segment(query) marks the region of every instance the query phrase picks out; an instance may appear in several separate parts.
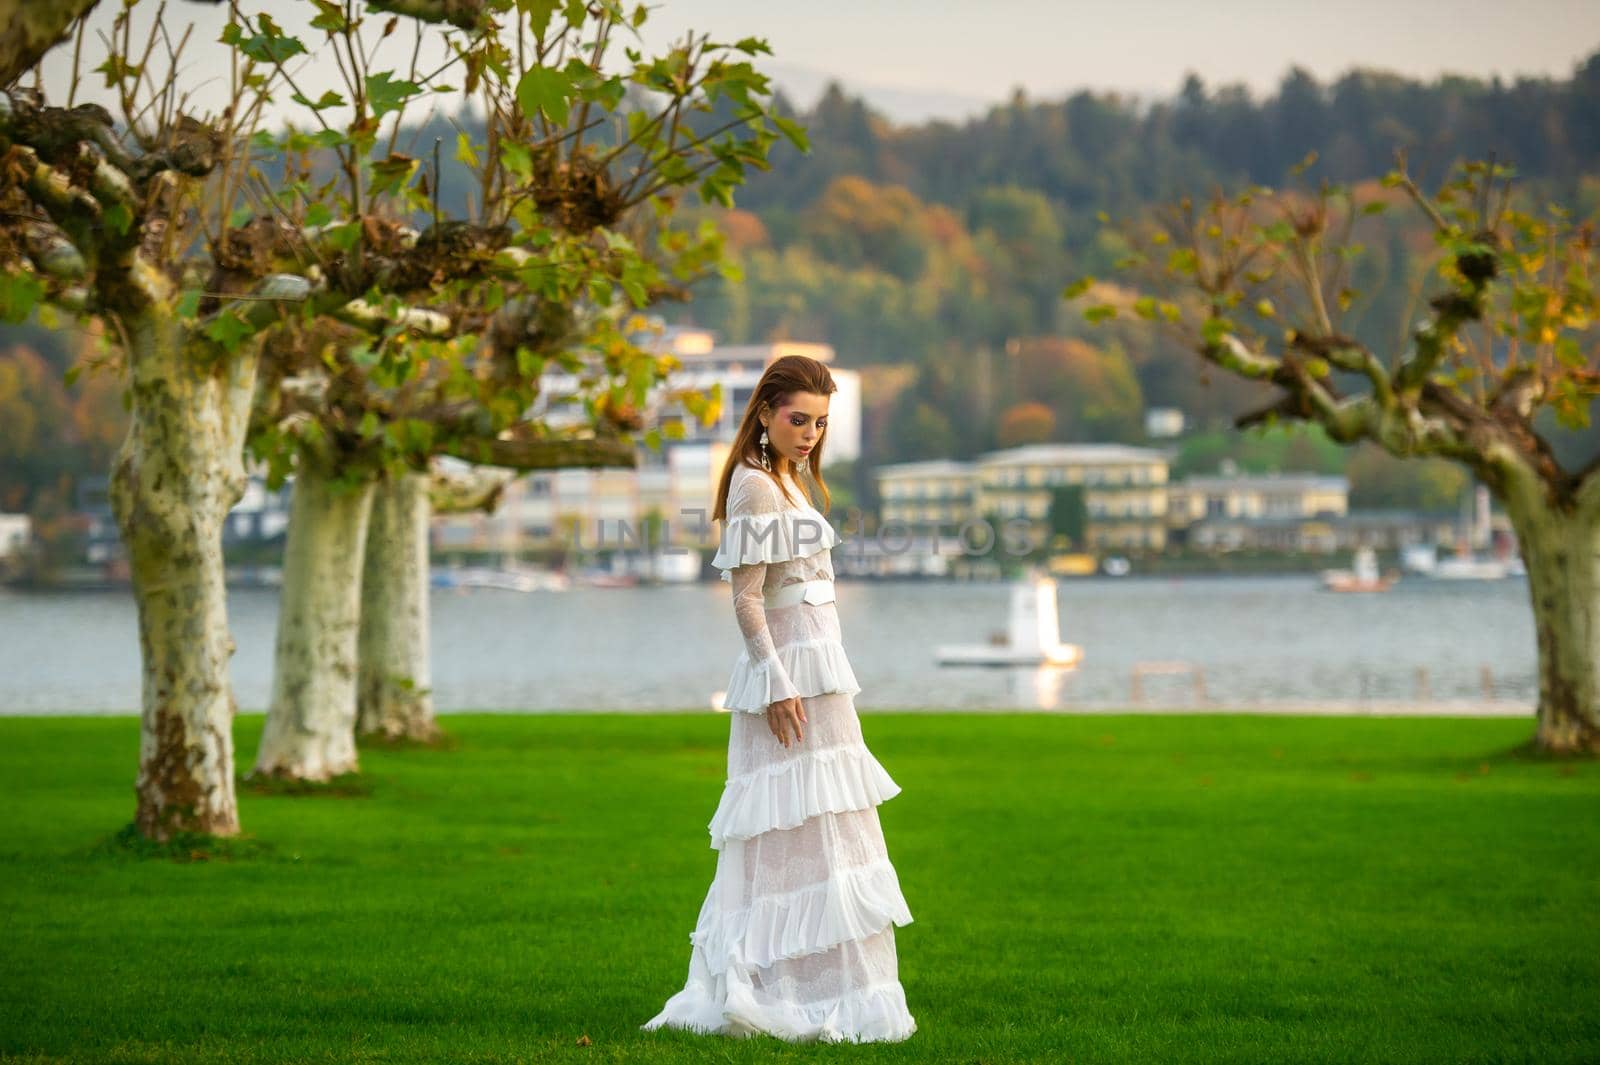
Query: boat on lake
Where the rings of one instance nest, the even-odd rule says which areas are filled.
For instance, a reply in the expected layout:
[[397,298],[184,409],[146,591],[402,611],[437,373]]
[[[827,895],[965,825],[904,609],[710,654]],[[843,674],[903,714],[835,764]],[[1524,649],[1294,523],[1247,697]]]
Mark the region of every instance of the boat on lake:
[[1399,578],[1395,573],[1384,574],[1379,571],[1375,551],[1369,547],[1357,548],[1350,569],[1324,569],[1321,574],[1322,585],[1326,590],[1338,592],[1380,592],[1389,590]]

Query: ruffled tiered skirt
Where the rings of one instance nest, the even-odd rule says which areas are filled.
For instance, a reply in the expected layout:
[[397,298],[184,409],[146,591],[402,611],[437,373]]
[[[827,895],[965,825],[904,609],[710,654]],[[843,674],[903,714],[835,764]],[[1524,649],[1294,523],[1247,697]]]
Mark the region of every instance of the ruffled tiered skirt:
[[898,976],[894,929],[913,921],[885,845],[876,807],[901,790],[865,745],[851,690],[802,696],[808,719],[804,740],[784,748],[772,734],[763,714],[731,713],[728,780],[710,826],[711,846],[719,851],[716,871],[693,930],[687,983],[644,1028],[670,1027],[740,1036],[763,1032],[789,1041],[899,1041],[916,1031]]

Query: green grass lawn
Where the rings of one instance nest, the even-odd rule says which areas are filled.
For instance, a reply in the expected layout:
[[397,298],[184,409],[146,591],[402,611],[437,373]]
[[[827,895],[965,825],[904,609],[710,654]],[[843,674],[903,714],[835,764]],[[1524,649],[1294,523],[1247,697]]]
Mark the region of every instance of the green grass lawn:
[[[902,983],[920,1031],[902,1045],[820,1046],[637,1030],[684,981],[693,921],[716,864],[705,830],[724,777],[727,720],[700,715],[447,716],[454,749],[364,750],[360,787],[317,796],[240,792],[246,840],[190,863],[136,856],[113,841],[131,816],[138,729],[133,718],[0,719],[0,771],[7,806],[0,841],[5,926],[0,995],[0,1057],[16,1061],[219,1062],[667,1062],[831,1060],[942,1062],[1592,1062],[1600,1059],[1600,764],[1534,761],[1515,753],[1532,721],[1245,716],[864,714],[867,741],[903,789],[880,813],[915,923],[898,931]],[[263,719],[238,719],[239,765],[250,765]]]

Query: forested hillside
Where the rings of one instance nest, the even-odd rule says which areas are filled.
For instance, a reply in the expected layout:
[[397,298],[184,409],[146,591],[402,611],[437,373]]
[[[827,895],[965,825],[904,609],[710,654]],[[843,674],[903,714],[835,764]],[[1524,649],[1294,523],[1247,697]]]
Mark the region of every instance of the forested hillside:
[[[1600,212],[1600,57],[1597,52],[1565,80],[1486,81],[1452,77],[1428,84],[1377,71],[1355,70],[1326,85],[1295,68],[1265,100],[1235,86],[1208,87],[1192,75],[1171,100],[1143,108],[1116,96],[1082,92],[1064,100],[1014,99],[974,121],[896,128],[835,86],[804,116],[814,150],[778,154],[773,171],[753,178],[724,224],[746,270],[742,284],[712,284],[671,317],[715,328],[729,341],[787,338],[826,340],[847,367],[910,366],[912,371],[871,375],[868,463],[944,455],[959,457],[1025,440],[1138,440],[1144,405],[1177,405],[1199,426],[1217,427],[1255,401],[1248,385],[1203,376],[1194,357],[1138,330],[1089,330],[1059,298],[1064,283],[1078,273],[1104,274],[1117,252],[1102,240],[1100,214],[1126,216],[1183,193],[1287,182],[1291,168],[1313,151],[1319,157],[1301,180],[1375,184],[1405,149],[1412,172],[1431,185],[1458,160],[1490,154],[1518,168],[1530,196],[1558,199],[1586,216]],[[1422,257],[1432,246],[1426,226],[1403,209],[1369,221],[1354,273],[1353,332],[1383,352],[1396,349],[1422,288]]]

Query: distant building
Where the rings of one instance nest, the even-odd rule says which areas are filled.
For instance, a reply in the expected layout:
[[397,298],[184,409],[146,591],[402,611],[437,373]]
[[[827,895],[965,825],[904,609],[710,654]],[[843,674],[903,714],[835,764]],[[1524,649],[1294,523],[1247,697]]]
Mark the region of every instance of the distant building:
[[1193,475],[1169,484],[1167,513],[1170,527],[1183,527],[1209,518],[1294,518],[1345,514],[1348,509],[1349,483],[1347,477],[1304,473],[1271,473],[1267,474],[1237,474]]
[[74,508],[84,521],[85,537],[85,561],[94,565],[111,564],[126,559],[126,553],[111,506],[109,492],[109,476],[104,474],[85,474],[76,480]]
[[944,460],[888,465],[876,470],[883,523],[898,521],[916,526],[934,522],[955,523],[996,513],[1001,521],[1020,517],[1040,524],[1047,520],[1055,488],[1081,485],[1087,517],[1086,539],[1090,548],[1157,549],[1165,546],[1168,460],[1163,451],[1115,444],[1044,444],[1026,445],[982,454],[969,463]]
[[267,542],[286,535],[289,518],[293,478],[289,478],[275,491],[267,487],[266,468],[263,463],[247,463],[248,477],[244,493],[240,501],[229,513],[223,528],[224,547],[238,544]]
[[[287,528],[293,477],[276,491],[266,488],[266,468],[263,463],[246,462],[247,479],[244,493],[239,503],[229,511],[222,528],[223,547],[264,542],[284,537]],[[126,552],[110,501],[108,475],[96,474],[79,477],[74,506],[85,522],[85,561],[94,565],[117,564],[126,560]]]
[[932,460],[880,466],[875,471],[881,503],[881,522],[898,521],[913,524],[932,522],[957,525],[977,515],[975,508],[976,467],[970,463],[947,460]]
[[1381,550],[1397,550],[1403,547],[1420,544],[1451,545],[1457,541],[1458,532],[1455,516],[1451,514],[1386,509],[1382,510],[1352,510],[1334,522],[1338,550],[1351,550],[1363,546]]
[[1382,551],[1397,551],[1407,546],[1429,544],[1442,547],[1453,543],[1457,533],[1454,515],[1400,510],[1365,510],[1318,517],[1275,516],[1204,519],[1183,531],[1186,543],[1193,548],[1218,551],[1252,550],[1332,554],[1367,547]]
[[1214,475],[1192,475],[1168,486],[1168,523],[1176,540],[1202,550],[1266,550],[1331,552],[1339,545],[1338,519],[1348,512],[1349,483],[1346,477],[1302,473],[1244,474],[1230,471]]

